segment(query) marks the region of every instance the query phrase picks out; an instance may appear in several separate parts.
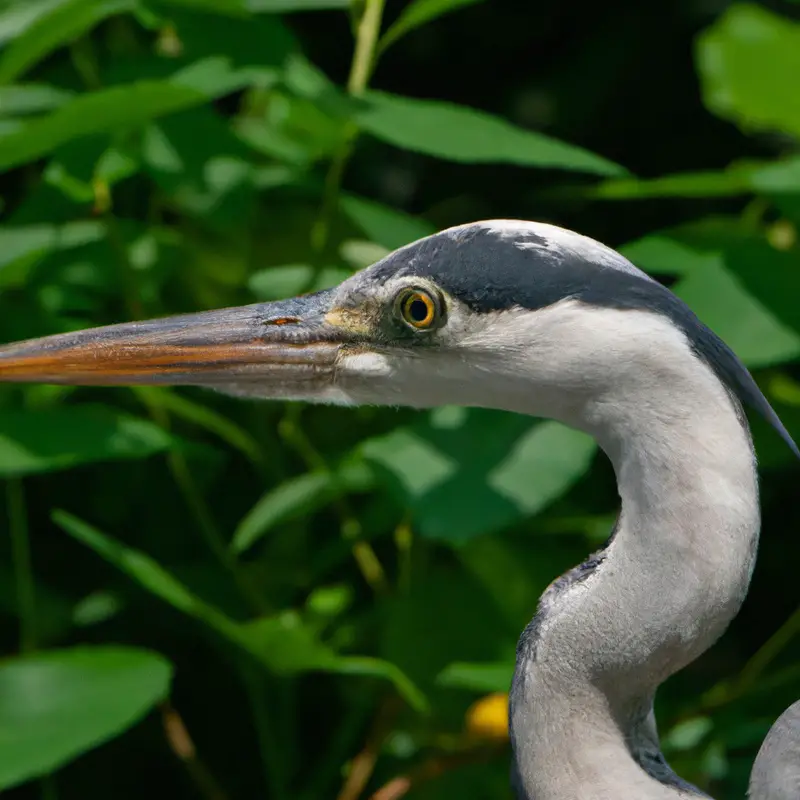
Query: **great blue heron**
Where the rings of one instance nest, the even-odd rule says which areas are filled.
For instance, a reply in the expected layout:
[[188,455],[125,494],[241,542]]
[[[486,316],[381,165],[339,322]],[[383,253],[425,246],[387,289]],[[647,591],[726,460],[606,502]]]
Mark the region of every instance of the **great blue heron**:
[[[755,407],[800,457],[797,447],[741,362],[679,299],[616,252],[589,238],[544,223],[494,220],[455,227],[403,247],[332,289],[284,301],[100,328],[9,345],[0,350],[0,380],[76,384],[189,384],[210,387],[235,395],[353,405],[380,404],[431,407],[443,404],[490,407],[555,419],[593,435],[614,465],[623,508],[606,547],[550,585],[520,640],[510,700],[510,733],[514,756],[512,776],[519,798],[526,800],[672,800],[703,795],[671,770],[661,753],[652,707],[656,687],[712,645],[741,607],[754,566],[760,522],[756,462],[742,403]],[[750,787],[753,800],[800,799],[800,702],[774,725],[757,758]]]

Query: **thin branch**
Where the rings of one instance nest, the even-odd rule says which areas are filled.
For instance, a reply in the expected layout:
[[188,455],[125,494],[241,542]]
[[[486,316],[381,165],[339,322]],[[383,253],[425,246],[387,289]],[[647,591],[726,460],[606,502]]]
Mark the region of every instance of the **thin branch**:
[[483,747],[453,754],[442,755],[433,757],[408,773],[394,778],[387,783],[371,796],[370,800],[398,800],[419,786],[463,766],[489,762],[499,755],[506,748],[496,747]]
[[171,750],[182,763],[200,794],[207,800],[228,800],[227,796],[207,767],[198,756],[195,745],[180,715],[168,702],[161,705],[162,721],[166,738]]
[[363,748],[352,761],[347,778],[336,800],[358,800],[362,794],[373,774],[382,745],[390,731],[393,722],[400,707],[395,697],[388,697],[382,704],[376,716],[366,742]]

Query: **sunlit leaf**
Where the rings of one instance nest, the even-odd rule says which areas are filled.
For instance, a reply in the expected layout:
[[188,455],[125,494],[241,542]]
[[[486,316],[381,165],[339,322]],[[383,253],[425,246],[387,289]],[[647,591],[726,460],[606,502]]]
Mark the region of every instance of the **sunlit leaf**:
[[440,685],[455,688],[460,688],[482,693],[495,692],[506,692],[510,687],[514,669],[514,660],[508,662],[488,663],[483,664],[471,663],[452,663],[439,674],[437,681]]
[[42,15],[4,50],[0,58],[0,83],[11,83],[55,49],[76,39],[104,19],[117,14],[132,10],[137,4],[139,0],[70,0],[57,6],[48,13]]
[[368,460],[380,467],[390,486],[412,510],[415,522],[423,536],[459,543],[481,534],[500,528],[539,511],[565,491],[585,472],[595,451],[595,443],[587,436],[551,422],[534,425],[524,417],[481,410],[464,410],[464,414],[453,424],[439,425],[435,414],[430,423],[408,429],[400,428],[385,436],[365,442],[361,449]]
[[168,4],[240,17],[253,13],[285,13],[332,9],[346,9],[350,4],[352,0],[161,0]]
[[341,207],[351,220],[357,224],[372,241],[392,250],[434,233],[437,229],[419,217],[404,213],[377,202],[354,195],[343,195],[340,200]]
[[257,12],[284,13],[331,9],[347,9],[354,0],[245,0],[250,11]]
[[794,359],[800,356],[800,337],[775,319],[774,315],[750,294],[746,290],[738,279],[723,267],[710,266],[683,279],[673,289],[694,311],[711,328],[733,349],[745,363],[752,368],[771,365]]
[[80,247],[88,243],[100,241],[105,235],[105,229],[102,223],[95,221],[80,221],[59,226],[50,224],[43,224],[19,226],[3,226],[0,230],[0,287],[7,287],[23,283],[30,269],[48,254],[58,250],[67,250]]
[[20,116],[50,111],[61,106],[73,97],[73,93],[62,89],[44,84],[22,84],[9,86],[0,86],[0,117],[13,116]]
[[128,729],[168,694],[172,675],[171,665],[157,653],[125,647],[80,647],[12,658],[0,663],[0,788],[5,789],[35,777],[47,774]]
[[23,2],[9,3],[0,12],[0,45],[4,44],[21,36],[41,18],[50,14],[55,10],[70,0],[23,0]]
[[681,226],[627,245],[620,250],[638,266],[647,271],[685,276],[672,289],[752,367],[765,366],[790,360],[800,355],[800,321],[795,300],[800,252],[794,249],[783,251],[772,246],[764,234],[746,227],[736,219],[717,218]]
[[706,105],[717,114],[736,123],[746,130],[776,129],[800,136],[800,106],[797,102],[795,83],[786,77],[800,74],[800,24],[778,15],[761,6],[741,3],[732,6],[698,39],[697,60]]
[[356,120],[362,129],[382,140],[395,146],[452,161],[482,163],[510,163],[527,166],[555,168],[607,175],[625,174],[625,170],[617,164],[580,148],[557,140],[540,133],[526,130],[485,112],[444,102],[409,98],[372,91],[367,93],[364,106],[356,113]]
[[163,430],[154,424],[108,408],[84,405],[79,407],[38,410],[0,410],[0,475],[7,477],[47,472],[99,461],[141,458],[166,450],[174,442]]
[[20,130],[0,138],[0,169],[6,169],[45,156],[57,147],[80,137],[139,126],[153,119],[201,104],[215,97],[241,88],[252,80],[252,75],[246,71],[232,70],[224,58],[206,60],[176,74],[170,81],[142,81],[83,94],[65,104],[52,113],[30,122]]
[[384,50],[397,40],[411,31],[441,16],[452,12],[469,5],[473,5],[484,0],[414,0],[404,8],[400,16],[385,33],[379,46]]
[[340,267],[325,267],[318,269],[307,264],[295,264],[268,268],[254,273],[248,280],[248,287],[258,300],[275,300],[288,298],[301,293],[326,289],[339,284],[351,274],[348,270]]
[[284,482],[264,495],[238,525],[231,544],[232,551],[239,553],[244,552],[278,524],[302,515],[310,514],[344,492],[361,492],[369,490],[374,482],[374,477],[365,465],[356,462],[333,472],[313,472],[304,474]]

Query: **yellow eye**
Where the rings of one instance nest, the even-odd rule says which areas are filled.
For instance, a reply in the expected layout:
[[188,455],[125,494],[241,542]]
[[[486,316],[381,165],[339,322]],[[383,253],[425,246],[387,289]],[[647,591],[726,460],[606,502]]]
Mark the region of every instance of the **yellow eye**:
[[436,302],[428,293],[421,290],[416,289],[405,292],[400,299],[399,310],[403,321],[415,329],[422,330],[430,328],[436,320],[438,310]]

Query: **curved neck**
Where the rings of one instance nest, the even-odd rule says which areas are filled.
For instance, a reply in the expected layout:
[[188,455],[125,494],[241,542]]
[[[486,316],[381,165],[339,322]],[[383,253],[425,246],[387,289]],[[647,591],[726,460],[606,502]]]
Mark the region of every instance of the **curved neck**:
[[711,371],[687,352],[685,365],[672,374],[611,390],[582,404],[579,418],[564,420],[593,433],[614,464],[623,508],[612,539],[604,550],[551,585],[541,599],[537,614],[520,639],[516,672],[511,693],[511,732],[519,797],[532,800],[607,799],[663,800],[693,796],[693,789],[674,775],[661,757],[651,701],[660,682],[699,656],[720,636],[744,600],[755,558],[759,526],[756,471],[750,435],[738,407]]

